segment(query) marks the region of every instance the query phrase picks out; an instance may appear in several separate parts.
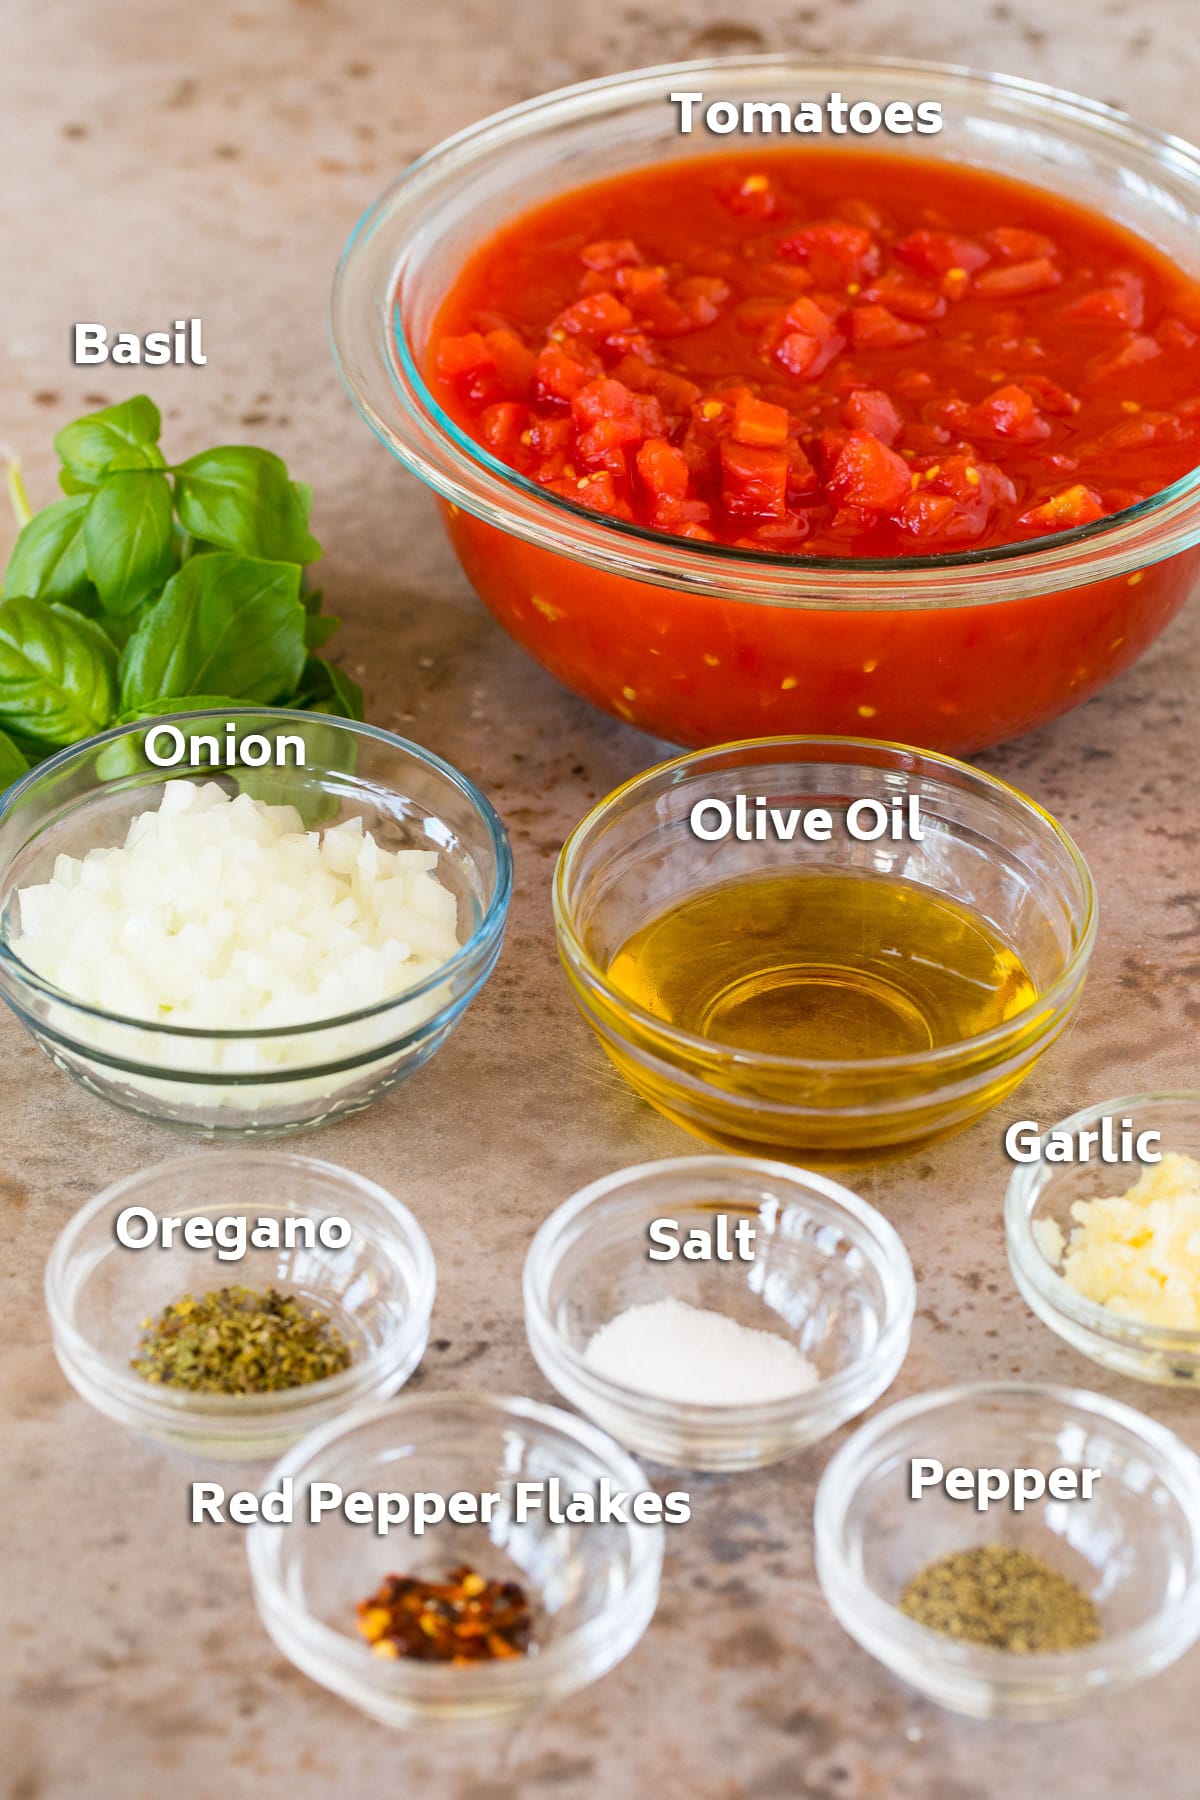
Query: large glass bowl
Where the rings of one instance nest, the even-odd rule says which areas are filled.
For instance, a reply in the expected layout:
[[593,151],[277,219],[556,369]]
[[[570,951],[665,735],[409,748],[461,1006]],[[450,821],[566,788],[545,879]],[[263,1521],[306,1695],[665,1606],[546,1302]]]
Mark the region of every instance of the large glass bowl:
[[[1005,1222],[1009,1262],[1017,1287],[1034,1312],[1064,1341],[1112,1372],[1159,1385],[1195,1388],[1200,1381],[1200,1330],[1149,1324],[1083,1297],[1070,1286],[1039,1240],[1039,1229],[1051,1224],[1068,1240],[1074,1224],[1072,1204],[1125,1193],[1147,1171],[1143,1164],[1063,1163],[1046,1160],[1047,1136],[1042,1136],[1037,1161],[1015,1167],[1006,1195]],[[1128,1117],[1135,1135],[1152,1128],[1161,1132],[1161,1151],[1200,1158],[1200,1091],[1188,1090],[1122,1097],[1081,1111],[1052,1128],[1058,1134],[1098,1128],[1106,1116],[1118,1127]]]
[[[363,218],[345,249],[333,292],[333,333],[341,373],[360,412],[382,442],[441,497],[451,541],[469,579],[502,625],[559,680],[597,705],[669,740],[693,745],[795,731],[872,734],[961,753],[1017,735],[1081,703],[1139,656],[1186,600],[1200,572],[1200,470],[1123,513],[1041,541],[934,557],[872,562],[773,556],[675,539],[588,513],[517,475],[457,427],[430,394],[421,373],[434,316],[469,254],[504,222],[561,191],[649,163],[745,147],[740,135],[678,134],[670,92],[687,88],[737,103],[823,97],[834,89],[868,102],[939,100],[943,131],[890,139],[888,149],[912,160],[914,183],[932,158],[1003,172],[1065,196],[1139,233],[1187,271],[1200,274],[1200,152],[1100,104],[1026,80],[903,61],[812,62],[785,56],[749,56],[639,71],[555,92],[475,124],[416,161]],[[846,153],[880,148],[876,138],[845,139]],[[755,136],[752,148],[798,142]]]
[[[298,1444],[273,1470],[266,1488],[293,1480],[296,1516],[290,1524],[255,1523],[247,1534],[250,1569],[260,1615],[275,1644],[303,1673],[386,1725],[424,1731],[511,1726],[532,1710],[594,1681],[630,1653],[644,1632],[656,1607],[665,1533],[663,1524],[557,1522],[545,1506],[518,1518],[517,1485],[558,1481],[563,1508],[572,1494],[595,1493],[602,1484],[629,1496],[649,1489],[638,1464],[594,1426],[557,1408],[475,1392],[403,1396],[395,1402],[358,1408]],[[487,1577],[520,1583],[534,1615],[536,1650],[509,1660],[458,1666],[374,1657],[356,1629],[355,1606],[392,1573],[440,1580],[463,1563]],[[500,1497],[489,1524],[444,1520],[416,1535],[407,1524],[384,1535],[331,1511],[316,1525],[307,1522],[303,1498],[317,1481],[337,1483],[344,1494],[393,1492]]]
[[[902,1679],[950,1709],[977,1717],[1045,1719],[1069,1713],[1130,1686],[1172,1663],[1200,1637],[1200,1460],[1163,1425],[1110,1398],[1071,1388],[999,1382],[944,1389],[889,1407],[860,1428],[829,1463],[819,1485],[814,1515],[817,1576],[833,1613],[854,1639]],[[1084,1590],[1098,1609],[1102,1637],[1085,1648],[1021,1655],[942,1635],[909,1618],[898,1606],[904,1588],[926,1566],[954,1552],[997,1542],[1032,1553]],[[931,1458],[955,1469],[1100,1469],[1091,1499],[1043,1499],[1017,1513],[1007,1501],[980,1512],[971,1500],[951,1499],[939,1485],[910,1500],[912,1458]]]
[[264,1135],[312,1127],[366,1106],[422,1066],[438,1050],[490,973],[499,954],[511,892],[511,856],[503,824],[474,784],[429,751],[369,725],[268,709],[198,713],[150,722],[222,733],[225,720],[271,741],[300,733],[305,743],[305,765],[218,773],[179,767],[169,772],[246,789],[273,803],[293,803],[312,829],[358,817],[384,848],[436,851],[438,878],[457,898],[460,948],[441,968],[404,993],[348,1015],[290,1028],[205,1030],[140,1019],[83,1003],[38,976],[11,948],[19,932],[17,889],[48,880],[57,856],[122,843],[132,816],[158,806],[167,772],[148,763],[143,750],[146,723],[117,728],[49,758],[0,799],[0,993],[54,1062],[94,1092],[136,1113],[210,1137]]
[[[1010,1093],[1069,1024],[1079,1003],[1096,929],[1096,897],[1088,868],[1073,841],[1048,814],[1008,784],[949,758],[860,739],[785,738],[730,745],[678,758],[640,774],[597,804],[575,829],[560,854],[553,896],[559,951],[576,1004],[612,1060],[640,1094],[686,1129],[725,1148],[801,1161],[850,1164],[912,1149],[960,1129]],[[988,1032],[905,1054],[843,1060],[795,1056],[696,1036],[629,1000],[608,977],[615,955],[634,933],[664,910],[733,880],[795,870],[888,874],[967,909],[1018,955],[1037,989],[1034,1001]],[[924,841],[860,842],[836,828],[830,842],[699,840],[688,823],[695,802],[714,797],[732,805],[738,795],[763,796],[771,808],[825,807],[839,820],[853,798],[919,800]]]
[[[56,1356],[67,1379],[89,1405],[132,1430],[197,1457],[252,1461],[274,1457],[304,1435],[361,1400],[389,1397],[408,1379],[424,1352],[435,1291],[435,1262],[423,1231],[409,1210],[378,1184],[338,1165],[277,1151],[236,1149],[191,1154],[158,1164],[112,1184],[79,1211],[60,1234],[46,1267],[45,1291]],[[131,1368],[143,1323],[188,1293],[196,1297],[227,1285],[294,1294],[326,1315],[352,1352],[349,1367],[314,1383],[261,1394],[214,1393],[149,1382]],[[181,1221],[235,1219],[250,1233],[261,1219],[274,1225],[280,1248],[250,1246],[239,1260],[221,1260],[215,1248],[190,1248],[180,1238],[130,1249],[115,1238],[116,1221],[128,1207]],[[337,1217],[349,1223],[352,1236],[343,1248],[328,1248],[298,1229],[293,1247],[287,1247],[288,1227]],[[141,1237],[146,1222],[140,1217],[128,1229]]]

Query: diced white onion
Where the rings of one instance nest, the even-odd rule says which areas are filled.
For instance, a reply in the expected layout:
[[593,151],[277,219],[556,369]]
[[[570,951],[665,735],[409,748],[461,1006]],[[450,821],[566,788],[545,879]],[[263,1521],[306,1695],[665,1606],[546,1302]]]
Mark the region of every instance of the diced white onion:
[[[173,779],[164,784],[160,806],[132,819],[121,847],[91,849],[81,859],[59,854],[48,882],[18,890],[20,933],[10,947],[28,967],[76,999],[129,1018],[219,1032],[316,1024],[402,995],[442,967],[459,947],[457,901],[437,877],[438,852],[386,850],[356,817],[318,833],[306,831],[294,807],[269,805],[243,793],[231,798],[218,784]],[[233,1045],[175,1042],[172,1067],[249,1072],[308,1061],[314,1047],[287,1038]],[[394,1035],[396,1020],[358,1043],[352,1027],[320,1045],[319,1060],[333,1060]]]

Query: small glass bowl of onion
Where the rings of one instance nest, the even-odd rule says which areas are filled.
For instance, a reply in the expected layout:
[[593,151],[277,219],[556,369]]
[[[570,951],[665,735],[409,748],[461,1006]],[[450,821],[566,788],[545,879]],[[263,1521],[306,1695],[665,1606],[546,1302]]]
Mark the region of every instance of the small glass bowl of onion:
[[[274,1456],[358,1402],[388,1398],[409,1378],[425,1351],[435,1291],[435,1262],[425,1234],[409,1210],[378,1184],[332,1163],[267,1149],[223,1149],[171,1159],[115,1182],[78,1211],[59,1236],[47,1264],[44,1288],[57,1359],[70,1384],[93,1408],[142,1435],[203,1458],[262,1461]],[[146,1334],[169,1306],[225,1288],[242,1288],[259,1297],[271,1289],[326,1321],[351,1355],[348,1365],[319,1380],[265,1392],[218,1392],[147,1379],[135,1369]]]
[[366,1106],[418,1069],[439,1049],[489,975],[499,954],[511,893],[512,859],[503,823],[474,783],[427,750],[367,724],[280,709],[229,709],[161,717],[113,729],[44,761],[0,799],[0,993],[54,1062],[93,1092],[133,1112],[215,1139],[304,1130]]

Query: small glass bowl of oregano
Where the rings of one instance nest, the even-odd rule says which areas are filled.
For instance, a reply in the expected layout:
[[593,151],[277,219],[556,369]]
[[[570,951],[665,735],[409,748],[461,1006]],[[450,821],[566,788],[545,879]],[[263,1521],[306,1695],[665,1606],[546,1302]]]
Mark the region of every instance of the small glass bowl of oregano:
[[238,1149],[173,1159],[116,1182],[79,1211],[60,1236],[47,1266],[46,1291],[58,1361],[74,1388],[98,1410],[148,1436],[211,1458],[268,1458],[358,1401],[389,1397],[408,1379],[425,1349],[435,1284],[433,1257],[424,1233],[409,1211],[380,1186],[334,1164],[277,1151]]

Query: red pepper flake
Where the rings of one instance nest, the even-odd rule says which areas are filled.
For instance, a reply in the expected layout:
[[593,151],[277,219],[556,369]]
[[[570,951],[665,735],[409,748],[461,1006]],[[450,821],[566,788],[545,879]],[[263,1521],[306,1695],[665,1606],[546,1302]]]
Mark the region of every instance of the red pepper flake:
[[466,1564],[451,1569],[443,1583],[410,1576],[388,1575],[374,1594],[356,1605],[358,1627],[374,1654],[382,1658],[458,1664],[503,1660],[529,1654],[535,1647],[532,1618],[523,1588],[516,1582],[487,1579]]

